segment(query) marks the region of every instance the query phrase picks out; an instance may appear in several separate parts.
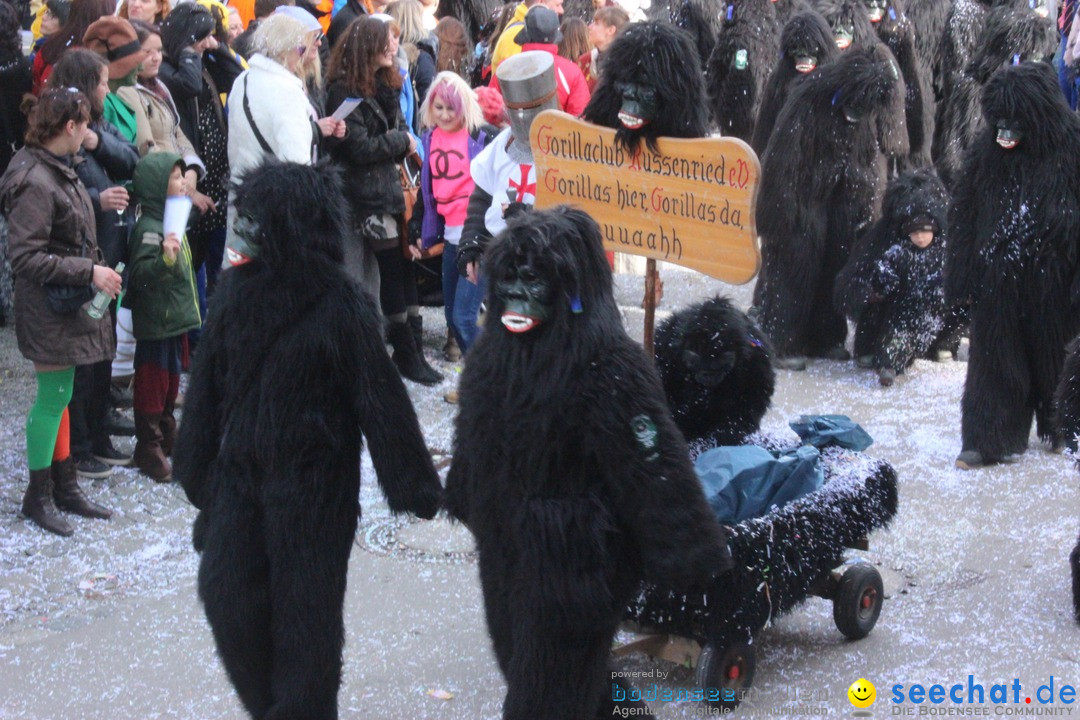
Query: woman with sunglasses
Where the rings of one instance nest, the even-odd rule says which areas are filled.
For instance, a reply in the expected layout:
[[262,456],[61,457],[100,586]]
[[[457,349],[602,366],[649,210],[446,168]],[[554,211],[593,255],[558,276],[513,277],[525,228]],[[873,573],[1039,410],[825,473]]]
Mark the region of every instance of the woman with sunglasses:
[[233,182],[240,180],[244,173],[259,165],[268,154],[281,160],[310,164],[316,157],[320,138],[332,135],[344,136],[345,122],[328,117],[320,118],[306,91],[308,81],[321,86],[321,66],[319,51],[322,41],[321,26],[311,14],[297,7],[282,6],[261,24],[252,39],[253,54],[249,61],[249,69],[238,77],[229,98],[229,159]]

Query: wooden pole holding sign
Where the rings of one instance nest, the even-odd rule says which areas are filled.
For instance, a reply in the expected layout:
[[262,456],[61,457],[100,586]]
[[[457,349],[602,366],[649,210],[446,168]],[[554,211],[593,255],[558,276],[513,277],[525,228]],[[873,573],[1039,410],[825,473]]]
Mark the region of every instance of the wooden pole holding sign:
[[656,285],[658,277],[656,265],[656,260],[650,257],[646,262],[645,289],[643,304],[644,314],[643,345],[646,352],[650,357],[654,357],[654,329],[656,302]]
[[732,284],[745,284],[755,277],[760,266],[755,219],[756,190],[761,166],[751,147],[736,138],[658,139],[658,152],[651,152],[643,142],[632,154],[615,144],[615,130],[591,124],[551,109],[540,114],[532,123],[530,137],[537,177],[536,209],[567,203],[585,210],[600,226],[605,249],[650,258],[645,297],[647,350],[651,351],[654,309],[655,259],[685,266]]

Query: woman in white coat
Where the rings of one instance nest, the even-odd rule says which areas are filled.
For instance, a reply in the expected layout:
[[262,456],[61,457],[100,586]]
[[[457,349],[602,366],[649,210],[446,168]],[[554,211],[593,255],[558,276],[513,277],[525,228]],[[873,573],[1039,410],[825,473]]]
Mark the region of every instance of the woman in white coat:
[[[316,159],[319,139],[333,135],[344,136],[345,122],[328,117],[320,118],[306,91],[307,81],[312,80],[316,86],[321,84],[320,46],[323,40],[321,26],[311,14],[296,6],[281,6],[261,24],[252,38],[253,56],[248,60],[249,69],[238,77],[229,96],[228,151],[232,182],[238,182],[246,172],[260,165],[266,156],[271,155],[281,160],[309,164]],[[230,204],[228,248],[236,249],[233,234],[234,219]],[[225,260],[226,268],[241,259],[227,250]]]

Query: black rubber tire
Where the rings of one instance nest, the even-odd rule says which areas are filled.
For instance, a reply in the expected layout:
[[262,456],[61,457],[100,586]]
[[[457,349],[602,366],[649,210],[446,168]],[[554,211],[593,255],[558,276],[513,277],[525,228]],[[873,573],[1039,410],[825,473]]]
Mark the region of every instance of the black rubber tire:
[[865,563],[848,566],[840,579],[833,600],[833,615],[836,626],[848,639],[857,640],[866,637],[873,629],[880,614],[884,596],[882,579],[877,569]]
[[[706,701],[709,706],[731,711],[740,704],[743,693],[751,688],[755,667],[755,655],[753,647],[744,643],[733,643],[723,647],[709,641],[703,648],[697,664],[696,677],[697,683],[706,692]],[[710,689],[717,689],[719,696],[718,700],[714,695],[710,700]]]

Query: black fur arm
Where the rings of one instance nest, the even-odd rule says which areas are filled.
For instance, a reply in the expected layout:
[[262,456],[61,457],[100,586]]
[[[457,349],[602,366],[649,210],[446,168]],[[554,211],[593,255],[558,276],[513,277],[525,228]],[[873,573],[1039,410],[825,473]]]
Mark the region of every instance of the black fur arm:
[[353,351],[356,372],[358,376],[357,397],[361,429],[368,442],[368,447],[380,486],[393,513],[409,512],[428,520],[435,515],[441,503],[442,489],[423,436],[414,408],[398,371],[390,359],[382,342],[382,328],[376,319],[380,316],[371,298],[357,297],[354,321],[359,327],[350,328],[357,346]]
[[201,336],[198,351],[195,356],[186,393],[182,420],[179,425],[173,460],[173,474],[183,488],[190,502],[199,509],[207,508],[212,490],[208,485],[211,466],[217,457],[222,438],[221,418],[225,394],[217,382],[226,375],[223,367],[225,354],[222,339],[226,329],[222,327],[220,314],[211,314]]
[[[680,587],[696,586],[731,568],[726,531],[721,527],[707,503],[700,483],[690,461],[688,447],[666,408],[660,383],[643,356],[637,369],[609,366],[608,371],[618,376],[613,380],[625,390],[595,422],[611,435],[598,448],[620,527],[633,538],[640,555],[645,580]],[[615,417],[607,416],[612,409],[617,411]]]
[[491,205],[493,197],[477,185],[470,196],[467,212],[457,256],[457,268],[462,277],[466,276],[465,266],[470,262],[478,262],[491,238],[491,233],[487,230],[485,218],[486,212]]

